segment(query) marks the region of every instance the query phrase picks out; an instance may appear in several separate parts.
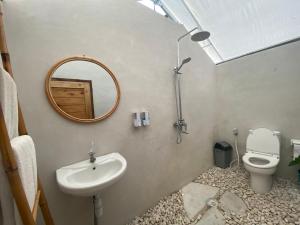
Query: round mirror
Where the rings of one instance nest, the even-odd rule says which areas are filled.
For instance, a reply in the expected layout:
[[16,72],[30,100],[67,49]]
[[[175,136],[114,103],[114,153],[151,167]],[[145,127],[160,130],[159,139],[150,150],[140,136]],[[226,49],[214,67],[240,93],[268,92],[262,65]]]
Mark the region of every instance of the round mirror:
[[94,122],[102,120],[110,116],[116,109],[119,103],[120,97],[120,88],[115,76],[107,67],[98,61],[84,56],[85,57],[71,57],[60,61],[51,68],[47,75],[46,82],[46,93],[51,104],[58,113],[71,120],[79,122]]

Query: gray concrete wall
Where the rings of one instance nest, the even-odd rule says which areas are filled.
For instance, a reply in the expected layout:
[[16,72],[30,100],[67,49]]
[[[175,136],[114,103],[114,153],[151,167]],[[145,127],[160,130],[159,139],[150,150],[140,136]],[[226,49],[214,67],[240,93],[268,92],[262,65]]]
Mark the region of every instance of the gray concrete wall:
[[[55,178],[55,170],[65,165],[87,158],[91,140],[95,140],[96,150],[99,155],[116,151],[120,152],[128,161],[128,170],[121,180],[103,192],[104,212],[101,224],[110,225],[122,225],[154,204],[165,195],[176,190],[202,172],[212,166],[212,148],[214,123],[215,75],[215,67],[198,45],[187,40],[183,42],[183,57],[192,56],[192,61],[183,68],[183,101],[185,117],[189,125],[189,135],[185,136],[182,145],[176,145],[176,132],[173,127],[176,116],[172,69],[176,63],[176,38],[186,31],[181,26],[172,22],[131,0],[116,1],[106,0],[70,0],[66,1],[56,0],[29,0],[25,1],[12,0],[4,2],[6,33],[16,80],[19,90],[19,96],[29,131],[36,142],[39,173],[45,188],[51,209],[57,225],[73,225],[92,224],[92,205],[90,199],[70,196],[63,193],[58,189]],[[44,82],[47,72],[53,64],[62,58],[80,54],[95,57],[111,69],[119,81],[121,89],[121,101],[118,109],[110,118],[102,122],[93,124],[79,124],[65,119],[55,112],[48,102],[44,89]],[[144,109],[149,110],[152,124],[147,128],[133,129],[132,124],[132,112]]]
[[288,163],[291,159],[292,155],[290,144],[290,138],[300,138],[300,100],[299,95],[300,73],[300,42],[297,42],[258,53],[229,62],[218,65],[216,70],[217,76],[217,104],[218,116],[215,140],[219,140],[224,139],[233,143],[232,129],[235,127],[239,129],[239,149],[242,155],[245,151],[245,144],[249,129],[253,128],[264,127],[281,132],[281,148],[280,161],[277,174],[283,177],[295,177],[297,167],[288,167]]

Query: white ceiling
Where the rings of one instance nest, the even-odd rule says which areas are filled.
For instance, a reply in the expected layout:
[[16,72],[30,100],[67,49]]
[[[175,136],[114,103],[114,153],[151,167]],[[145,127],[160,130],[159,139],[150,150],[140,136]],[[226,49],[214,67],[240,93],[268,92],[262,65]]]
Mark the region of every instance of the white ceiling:
[[300,38],[300,0],[160,0],[163,6],[169,14],[179,22],[183,24],[188,31],[197,26],[201,29],[209,31],[211,34],[209,41],[200,44],[216,64],[231,59],[267,48],[296,39]]

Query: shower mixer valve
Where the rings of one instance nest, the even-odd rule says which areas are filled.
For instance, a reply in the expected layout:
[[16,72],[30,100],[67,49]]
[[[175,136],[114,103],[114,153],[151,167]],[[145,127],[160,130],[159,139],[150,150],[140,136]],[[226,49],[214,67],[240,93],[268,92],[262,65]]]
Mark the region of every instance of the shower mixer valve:
[[189,134],[187,131],[187,124],[184,119],[182,119],[178,120],[178,121],[174,123],[174,126],[181,132],[179,133]]

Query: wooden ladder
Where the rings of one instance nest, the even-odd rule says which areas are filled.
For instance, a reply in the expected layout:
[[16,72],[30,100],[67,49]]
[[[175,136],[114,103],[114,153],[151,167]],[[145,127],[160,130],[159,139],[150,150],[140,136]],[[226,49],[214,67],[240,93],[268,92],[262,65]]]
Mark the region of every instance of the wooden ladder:
[[[22,221],[24,225],[36,225],[36,220],[37,216],[38,206],[40,207],[46,225],[55,225],[51,215],[48,205],[46,197],[39,178],[38,179],[38,186],[34,205],[32,211],[29,205],[22,185],[20,176],[18,170],[17,164],[11,147],[10,140],[6,126],[2,109],[0,104],[0,150],[2,157],[2,161],[5,172],[8,178],[9,183],[12,194],[15,201]],[[12,69],[5,36],[3,18],[2,3],[0,3],[0,46],[1,56],[3,64],[4,69],[13,77]],[[19,135],[28,135],[24,120],[22,112],[19,103],[18,108],[19,123],[18,125]]]

